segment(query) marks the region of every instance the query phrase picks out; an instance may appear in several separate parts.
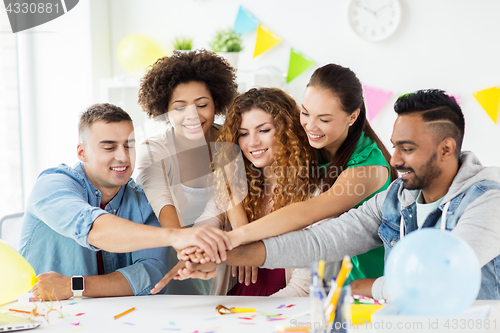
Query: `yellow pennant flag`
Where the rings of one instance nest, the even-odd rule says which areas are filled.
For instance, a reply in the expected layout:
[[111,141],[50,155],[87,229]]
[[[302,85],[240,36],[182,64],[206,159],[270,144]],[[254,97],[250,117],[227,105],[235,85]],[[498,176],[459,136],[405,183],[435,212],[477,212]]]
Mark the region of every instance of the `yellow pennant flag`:
[[256,42],[254,52],[253,59],[257,56],[278,44],[281,40],[281,38],[268,29],[264,27],[259,23],[257,34]]
[[500,88],[493,87],[483,90],[479,91],[473,94],[473,95],[482,107],[490,117],[496,124],[498,120],[499,107],[500,101]]

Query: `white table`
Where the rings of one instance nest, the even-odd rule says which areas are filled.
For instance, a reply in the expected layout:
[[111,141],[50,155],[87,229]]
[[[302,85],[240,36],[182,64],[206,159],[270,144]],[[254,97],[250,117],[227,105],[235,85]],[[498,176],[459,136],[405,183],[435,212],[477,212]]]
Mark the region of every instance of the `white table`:
[[[152,295],[148,296],[105,298],[84,298],[76,301],[72,299],[61,302],[64,318],[58,318],[59,314],[53,312],[49,314],[50,325],[46,323],[41,316],[34,319],[45,322],[35,331],[66,332],[161,332],[165,333],[170,332],[234,332],[242,333],[247,332],[276,332],[276,325],[285,325],[290,323],[290,319],[268,321],[264,313],[270,315],[282,314],[287,317],[307,311],[309,307],[309,298],[279,298],[230,296]],[[28,294],[21,296],[18,302],[6,305],[0,307],[0,312],[7,313],[9,308],[24,310],[30,310],[34,307],[33,303],[28,302]],[[236,314],[218,315],[215,309],[220,304],[229,307],[257,308],[257,312]],[[133,307],[137,309],[115,320],[114,316]],[[284,307],[277,309],[282,305],[287,305],[296,304],[289,308]],[[238,319],[245,317],[250,317],[256,315],[251,319]],[[43,306],[41,303],[37,303],[40,310]],[[54,302],[54,308],[59,308],[58,304]]]
[[[76,301],[72,299],[61,302],[64,318],[59,318],[59,314],[55,312],[49,313],[50,325],[41,317],[34,318],[44,323],[35,331],[60,332],[158,332],[207,333],[236,332],[240,333],[249,332],[276,332],[277,325],[284,326],[310,320],[310,316],[292,316],[309,311],[309,298],[282,298],[231,296],[152,295],[148,296],[105,298],[86,298]],[[471,308],[481,307],[487,304],[493,305],[494,309],[489,317],[491,323],[495,320],[496,326],[491,325],[490,329],[480,331],[491,333],[500,332],[500,301],[476,301]],[[19,302],[0,306],[0,313],[8,313],[9,308],[24,310],[32,310],[34,305],[28,301],[29,293],[19,298]],[[229,307],[237,307],[256,308],[258,312],[237,314],[217,315],[215,307],[220,304]],[[398,330],[393,327],[389,330],[383,329],[369,329],[360,326],[356,331],[371,332],[401,332],[408,333],[412,330]],[[424,324],[418,333],[422,332],[442,333],[427,327],[428,319],[419,318]],[[269,321],[266,315],[281,315],[287,319]],[[115,320],[114,316],[133,307],[137,309]],[[478,332],[478,330],[455,330],[451,329],[446,331],[451,333],[460,332]],[[404,322],[414,322],[417,318],[406,318],[395,318]],[[43,304],[37,302],[39,310],[43,308]],[[59,308],[58,303],[54,302],[54,308]],[[285,308],[293,303],[294,307]],[[255,316],[251,319],[241,319],[250,317]]]

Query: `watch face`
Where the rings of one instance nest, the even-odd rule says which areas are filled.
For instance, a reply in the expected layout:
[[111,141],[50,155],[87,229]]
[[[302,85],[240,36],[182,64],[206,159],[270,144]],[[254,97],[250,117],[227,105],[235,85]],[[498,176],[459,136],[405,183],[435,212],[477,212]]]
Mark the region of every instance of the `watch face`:
[[83,277],[72,277],[72,290],[77,291],[84,290],[84,281]]
[[351,0],[348,11],[350,25],[357,34],[367,40],[378,41],[385,39],[394,33],[400,23],[401,17],[401,8],[399,0]]

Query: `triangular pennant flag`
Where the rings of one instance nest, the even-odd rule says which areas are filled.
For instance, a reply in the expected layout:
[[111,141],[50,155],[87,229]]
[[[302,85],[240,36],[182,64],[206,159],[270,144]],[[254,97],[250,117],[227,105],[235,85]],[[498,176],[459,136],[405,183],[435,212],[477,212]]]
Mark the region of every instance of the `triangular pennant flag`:
[[475,93],[473,95],[482,107],[490,117],[496,124],[498,120],[499,107],[500,101],[500,88],[493,87],[488,89],[482,90]]
[[264,27],[259,22],[257,33],[256,43],[255,46],[253,58],[257,56],[278,44],[281,40],[281,38],[268,29]]
[[392,95],[392,92],[383,90],[382,89],[374,88],[365,85],[363,86],[365,94],[366,108],[368,121],[372,121],[376,117],[386,104]]
[[291,47],[291,51],[289,64],[287,78],[287,84],[314,64],[314,61],[306,59],[304,56],[296,52]]
[[234,25],[234,31],[239,34],[242,34],[248,32],[253,31],[257,28],[259,23],[257,19],[249,12],[241,6],[240,5],[239,9]]

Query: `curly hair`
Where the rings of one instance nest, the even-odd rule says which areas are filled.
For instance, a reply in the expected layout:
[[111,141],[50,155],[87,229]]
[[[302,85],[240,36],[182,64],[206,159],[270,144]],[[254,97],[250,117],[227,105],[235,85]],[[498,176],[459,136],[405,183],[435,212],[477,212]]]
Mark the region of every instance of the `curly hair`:
[[215,104],[216,110],[216,115],[222,115],[226,113],[228,107],[237,93],[237,89],[235,69],[222,57],[213,52],[202,49],[188,52],[181,52],[175,51],[171,57],[164,57],[157,60],[141,80],[138,103],[151,118],[159,116],[166,113],[173,91],[179,84],[193,82],[203,82],[211,94]]
[[[316,155],[314,149],[310,146],[305,132],[300,125],[300,111],[294,99],[278,88],[254,88],[236,97],[227,114],[218,142],[226,142],[237,144],[239,137],[239,130],[242,120],[242,114],[254,108],[260,109],[270,114],[274,122],[276,129],[275,137],[277,148],[271,168],[277,175],[277,183],[273,193],[274,203],[271,212],[295,202],[305,201],[310,197],[309,186],[314,183],[316,179],[313,173],[309,172],[309,167],[316,163]],[[243,200],[243,206],[250,222],[262,217],[262,209],[264,202],[264,175],[243,155],[248,193]],[[220,205],[227,202],[220,193],[231,193],[231,188],[226,184],[231,175],[224,175],[225,179],[215,182],[216,203]],[[227,165],[227,161],[234,159],[234,153],[227,154],[224,149],[215,153],[218,165]],[[301,170],[306,170],[306,174],[302,174]],[[235,169],[233,175],[237,173]]]

